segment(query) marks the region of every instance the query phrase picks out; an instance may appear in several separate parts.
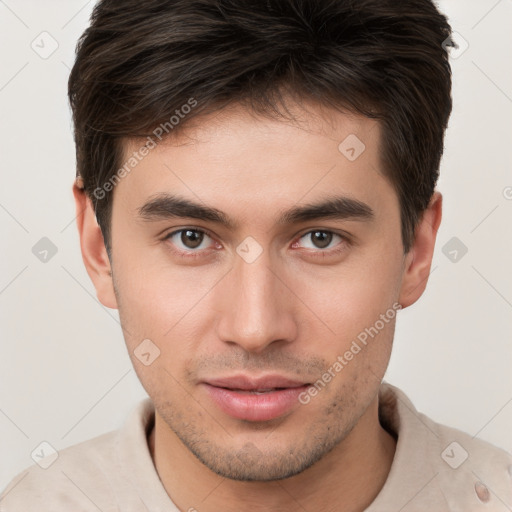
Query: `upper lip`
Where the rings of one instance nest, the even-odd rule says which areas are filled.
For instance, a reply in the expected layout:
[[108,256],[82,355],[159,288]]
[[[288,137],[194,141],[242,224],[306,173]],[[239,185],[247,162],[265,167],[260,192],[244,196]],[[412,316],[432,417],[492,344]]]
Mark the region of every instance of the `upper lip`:
[[278,375],[269,375],[258,377],[258,378],[245,375],[235,375],[235,376],[211,379],[205,380],[204,382],[212,386],[230,389],[249,390],[255,390],[279,388],[294,388],[306,385],[307,383],[295,380]]

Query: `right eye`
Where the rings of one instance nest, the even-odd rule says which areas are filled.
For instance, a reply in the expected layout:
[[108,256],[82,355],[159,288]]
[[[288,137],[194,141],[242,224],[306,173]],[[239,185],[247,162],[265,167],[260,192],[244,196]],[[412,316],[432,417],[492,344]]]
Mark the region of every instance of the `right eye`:
[[172,244],[176,246],[180,251],[187,252],[196,252],[199,250],[207,249],[209,244],[213,241],[203,230],[187,228],[185,229],[180,229],[168,234],[163,240],[170,240]]

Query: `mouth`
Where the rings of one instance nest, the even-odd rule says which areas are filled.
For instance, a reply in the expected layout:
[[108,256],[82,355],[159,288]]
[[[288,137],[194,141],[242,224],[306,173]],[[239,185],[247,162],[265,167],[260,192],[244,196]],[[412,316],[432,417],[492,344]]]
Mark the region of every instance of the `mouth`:
[[201,383],[212,402],[224,413],[236,419],[254,422],[269,421],[291,413],[299,404],[299,395],[309,387],[311,383],[306,383],[276,375],[269,375],[258,378],[240,375],[221,379],[210,379]]
[[222,388],[228,390],[242,393],[257,394],[257,395],[262,394],[268,393],[276,391],[279,391],[288,388],[276,388],[266,389],[248,390],[234,389],[226,388]]

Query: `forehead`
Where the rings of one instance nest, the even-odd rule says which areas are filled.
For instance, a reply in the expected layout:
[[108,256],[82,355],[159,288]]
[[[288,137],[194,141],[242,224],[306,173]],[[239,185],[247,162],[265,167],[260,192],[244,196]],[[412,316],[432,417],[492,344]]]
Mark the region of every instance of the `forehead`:
[[[377,212],[387,201],[397,203],[393,187],[383,175],[380,154],[380,127],[377,121],[360,116],[329,110],[310,109],[296,111],[294,121],[258,116],[241,107],[233,107],[216,113],[195,118],[180,131],[158,142],[141,158],[118,184],[114,192],[114,203],[122,201],[134,213],[151,198],[163,193],[177,194],[225,211],[230,210],[247,219],[256,214],[260,216],[302,203],[310,203],[327,196],[345,196],[370,204]],[[125,162],[149,140],[129,140],[125,144]]]

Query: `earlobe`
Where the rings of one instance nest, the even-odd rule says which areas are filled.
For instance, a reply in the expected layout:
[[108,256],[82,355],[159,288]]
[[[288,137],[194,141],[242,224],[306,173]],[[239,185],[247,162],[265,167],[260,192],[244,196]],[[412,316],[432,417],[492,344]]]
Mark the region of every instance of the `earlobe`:
[[88,274],[92,281],[95,287],[98,300],[105,306],[113,309],[117,309],[117,303],[115,295],[111,271],[111,267],[101,230],[97,222],[91,199],[89,198],[78,181],[73,186],[73,192],[76,208],[76,219],[80,240],[80,245],[84,264]]
[[415,230],[415,238],[412,246],[405,258],[399,301],[403,308],[410,306],[420,298],[426,287],[430,273],[431,264],[434,251],[436,238],[442,216],[442,193],[435,191],[429,204]]

